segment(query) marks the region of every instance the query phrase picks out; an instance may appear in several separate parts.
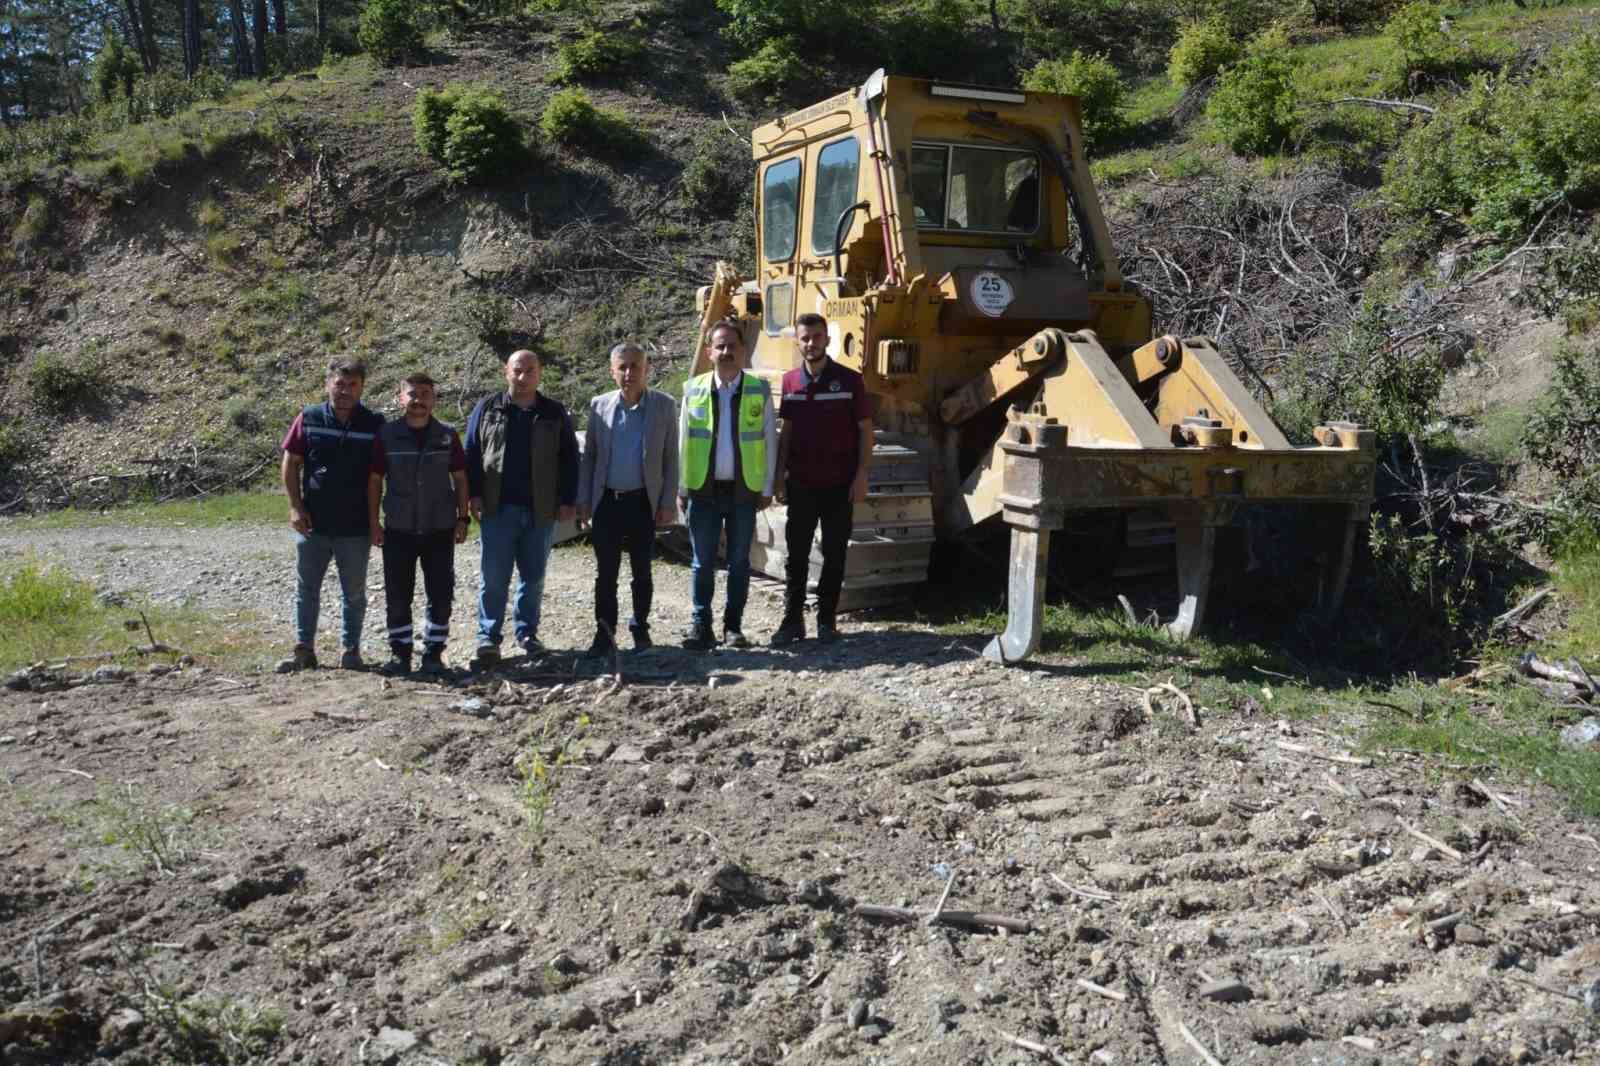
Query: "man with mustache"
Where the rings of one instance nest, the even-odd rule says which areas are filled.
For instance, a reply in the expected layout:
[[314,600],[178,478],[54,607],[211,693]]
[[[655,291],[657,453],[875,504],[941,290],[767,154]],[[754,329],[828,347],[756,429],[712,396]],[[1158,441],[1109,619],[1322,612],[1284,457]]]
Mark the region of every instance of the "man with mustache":
[[296,643],[290,657],[277,664],[279,673],[315,668],[318,664],[314,649],[322,585],[330,562],[336,562],[342,591],[343,611],[341,669],[362,669],[360,646],[366,606],[366,582],[370,551],[367,496],[372,451],[384,418],[360,403],[368,370],[361,360],[343,359],[330,363],[325,383],[328,402],[306,407],[293,422],[283,442],[281,477],[289,502],[290,525],[296,535],[297,569],[296,612]]
[[715,369],[685,382],[680,418],[680,503],[686,508],[692,548],[692,624],[682,646],[704,652],[717,644],[711,623],[718,541],[725,535],[728,567],[723,642],[727,647],[739,649],[751,647],[741,628],[749,587],[749,557],[757,511],[770,506],[777,458],[776,422],[767,381],[744,370],[745,348],[738,324],[724,321],[711,328],[707,347]]
[[417,564],[421,564],[426,602],[421,673],[442,675],[454,590],[454,546],[464,541],[470,525],[465,451],[456,429],[433,418],[437,385],[427,373],[417,371],[403,381],[398,396],[404,418],[386,423],[374,449],[368,494],[370,541],[382,550],[391,659],[381,670],[392,676],[409,675],[416,641],[412,610]]

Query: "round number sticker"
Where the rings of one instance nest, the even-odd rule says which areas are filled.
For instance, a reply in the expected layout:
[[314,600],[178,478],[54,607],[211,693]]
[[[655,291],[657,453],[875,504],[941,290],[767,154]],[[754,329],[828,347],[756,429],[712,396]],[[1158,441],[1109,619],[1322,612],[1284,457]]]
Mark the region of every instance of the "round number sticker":
[[990,317],[1001,317],[1014,299],[1014,291],[1011,284],[1003,277],[996,273],[986,271],[974,277],[970,289],[970,296],[973,303],[980,312]]

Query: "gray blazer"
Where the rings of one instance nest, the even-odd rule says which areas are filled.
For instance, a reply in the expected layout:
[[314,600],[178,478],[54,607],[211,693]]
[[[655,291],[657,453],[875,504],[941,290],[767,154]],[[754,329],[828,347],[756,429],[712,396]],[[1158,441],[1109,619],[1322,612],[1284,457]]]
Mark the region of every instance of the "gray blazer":
[[[679,477],[678,424],[677,406],[671,396],[648,388],[641,399],[645,414],[645,454],[644,469],[645,487],[653,511],[674,503],[670,498],[676,493]],[[609,466],[612,425],[621,406],[621,391],[617,390],[595,397],[590,401],[587,425],[584,435],[577,499],[577,504],[592,509],[597,506],[605,488],[605,479]]]

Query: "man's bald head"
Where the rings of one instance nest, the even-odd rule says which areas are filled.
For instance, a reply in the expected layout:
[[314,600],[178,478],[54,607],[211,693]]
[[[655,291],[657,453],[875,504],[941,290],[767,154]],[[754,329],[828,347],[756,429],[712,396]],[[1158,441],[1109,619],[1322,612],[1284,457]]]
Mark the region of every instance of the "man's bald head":
[[523,349],[513,352],[507,360],[505,368],[505,376],[510,396],[513,402],[525,406],[531,404],[535,399],[542,372],[542,368],[538,355],[531,350]]

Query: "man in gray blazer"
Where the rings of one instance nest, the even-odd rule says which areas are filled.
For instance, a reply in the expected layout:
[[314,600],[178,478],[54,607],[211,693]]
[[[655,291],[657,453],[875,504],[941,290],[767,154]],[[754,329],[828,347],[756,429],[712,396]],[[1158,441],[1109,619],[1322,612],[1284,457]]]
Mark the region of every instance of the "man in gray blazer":
[[648,355],[640,345],[627,341],[617,344],[610,352],[610,371],[619,388],[591,399],[580,470],[577,509],[579,523],[591,522],[591,542],[598,562],[594,596],[597,631],[586,658],[598,658],[612,654],[619,613],[617,591],[622,552],[626,548],[630,562],[633,615],[628,625],[636,650],[651,647],[648,624],[653,588],[651,566],[656,528],[672,525],[676,519],[675,495],[678,478],[677,407],[670,396],[646,387],[649,371]]

